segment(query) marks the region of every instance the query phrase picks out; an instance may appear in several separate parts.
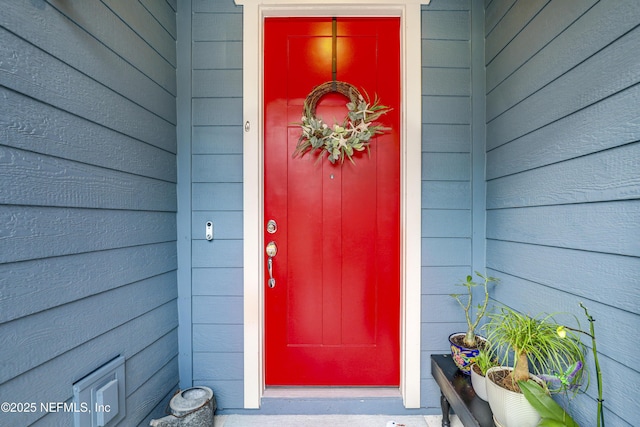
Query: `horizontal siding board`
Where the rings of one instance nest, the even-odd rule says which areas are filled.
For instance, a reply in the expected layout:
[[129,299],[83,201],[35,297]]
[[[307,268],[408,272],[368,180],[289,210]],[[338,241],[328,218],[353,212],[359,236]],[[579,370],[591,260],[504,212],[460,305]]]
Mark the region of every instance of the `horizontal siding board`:
[[235,211],[242,210],[242,184],[238,183],[192,183],[192,210],[214,210]]
[[176,182],[176,159],[174,153],[150,145],[77,116],[36,101],[31,98],[12,91],[1,91],[0,97],[0,138],[4,145],[36,153],[54,156],[87,164],[172,182]]
[[172,361],[178,354],[178,344],[177,329],[174,329],[158,339],[142,350],[126,360],[126,396],[130,396],[156,374],[158,370]]
[[422,237],[462,237],[471,238],[471,210],[433,209],[426,209],[422,211]]
[[[559,77],[633,28],[640,18],[640,12],[636,0],[622,0],[613,2],[599,2],[541,50],[526,60],[522,67],[516,69],[506,64],[495,73],[502,76],[494,84],[490,84],[491,91],[487,96],[487,118],[492,119],[528,96]],[[574,2],[552,2],[550,6],[570,5]],[[529,33],[529,38],[524,38],[528,43],[533,35]],[[493,72],[486,74],[492,79]],[[499,86],[493,90],[499,81]]]
[[242,147],[243,139],[242,135],[243,131],[242,126],[238,125],[234,126],[197,126],[193,127],[192,144],[192,154],[235,154],[242,153]]
[[513,5],[517,0],[485,0],[485,22],[484,27],[485,35],[489,34],[503,18],[508,11]]
[[194,324],[200,323],[211,324],[242,324],[243,320],[243,298],[226,296],[222,297],[214,296],[198,296],[193,298],[192,307],[192,318]]
[[167,2],[154,0],[140,0],[141,3],[150,13],[175,40],[177,38],[176,21],[175,11]]
[[242,211],[192,211],[192,239],[205,239],[205,229],[207,220],[213,222],[214,239],[220,239],[224,240],[231,239],[242,239],[243,235],[243,215]]
[[192,241],[192,265],[194,268],[215,267],[242,267],[243,261],[243,249],[242,240],[218,240],[214,239],[213,241],[199,240]]
[[204,381],[194,381],[194,386],[207,386],[211,388],[216,397],[216,401],[219,412],[225,409],[244,408],[244,384],[242,380],[206,380]]
[[55,0],[54,7],[79,26],[127,61],[132,64],[168,92],[175,95],[176,91],[175,67],[163,58],[140,36],[116,15],[111,12],[103,2],[98,2],[82,0]]
[[[450,348],[448,338],[450,334],[459,331],[466,331],[468,325],[463,320],[458,322],[450,322],[422,323],[421,332],[421,348],[424,355],[427,351],[435,353],[450,353]],[[431,369],[430,358],[422,359],[421,368],[421,378],[426,378],[431,376]]]
[[16,149],[0,146],[0,178],[5,184],[0,197],[0,203],[9,204],[87,208],[125,209],[163,211],[176,211],[176,185],[172,183],[111,170]]
[[[428,370],[428,378],[421,379],[420,387],[421,395],[421,406],[425,407],[431,414],[439,414],[441,410],[439,399],[441,392],[439,387],[431,375],[430,370]],[[429,362],[426,363],[430,363],[430,356],[432,353],[425,352],[421,359]],[[447,352],[439,351],[433,353],[438,354],[446,353]]]
[[467,124],[455,125],[433,124],[426,124],[422,126],[422,148],[423,152],[454,152],[469,153],[471,148],[471,127]]
[[243,358],[241,353],[208,353],[194,352],[194,373],[193,375],[194,381],[203,381],[211,379],[218,380],[242,380],[244,369]]
[[234,1],[221,1],[199,0],[192,0],[192,10],[195,12],[224,13],[232,13],[241,14],[243,10],[242,6],[237,6]]
[[213,97],[241,97],[243,84],[242,79],[242,69],[224,70],[202,70],[194,69],[192,72],[192,90],[193,96],[198,98]]
[[[101,0],[117,16],[129,27],[166,61],[174,68],[176,67],[176,58],[175,37],[171,36],[149,12],[140,1],[118,0]],[[175,19],[175,14],[170,15]]]
[[195,268],[192,272],[192,295],[232,296],[243,296],[243,269],[238,267],[226,268],[216,267],[218,268]]
[[471,190],[469,182],[445,181],[430,181],[426,182],[422,181],[422,209],[471,209]]
[[501,19],[500,25],[494,28],[485,38],[485,62],[490,63],[497,54],[504,49],[507,44],[531,21],[550,0],[528,0],[524,1],[518,1],[511,7]]
[[434,11],[447,11],[451,10],[456,11],[466,11],[470,10],[471,6],[471,0],[449,0],[445,1],[435,1],[423,6],[423,10]]
[[[575,295],[577,300],[584,298],[613,306],[631,312],[637,312],[640,305],[640,289],[637,285],[637,272],[640,268],[640,262],[637,258],[586,251],[574,250],[494,240],[489,239],[487,243],[487,267],[495,271],[497,275],[508,274],[514,276],[526,277],[535,282],[560,289],[569,294]],[[608,290],[602,293],[603,286]]]
[[636,85],[540,129],[499,147],[487,153],[487,178],[491,179],[551,164],[640,140],[640,111],[628,105],[640,105],[640,85]]
[[194,13],[192,21],[192,39],[194,42],[203,41],[242,41],[242,15],[235,13]]
[[[148,311],[177,298],[176,273],[169,273],[148,279],[33,315],[0,325],[0,334],[4,339],[4,344],[0,350],[0,359],[7,362],[0,373],[0,382],[4,382],[88,341]],[[69,322],[69,319],[82,319],[78,322]],[[28,359],[22,356],[29,353]],[[121,303],[112,304],[113,300]]]
[[209,154],[207,155],[194,155],[192,158],[192,182],[199,182],[212,183],[217,182],[221,183],[238,182],[242,182],[243,164],[243,159],[241,154]]
[[469,97],[461,96],[422,96],[422,124],[471,124],[471,101]]
[[[630,391],[625,387],[607,387],[607,384],[630,384],[640,381],[640,373],[635,369],[630,369],[603,354],[599,354],[599,362],[604,383],[604,391],[607,397],[607,401],[603,403],[604,415],[608,425],[632,426],[637,418],[636,394]],[[588,392],[590,399],[581,399],[572,406],[563,405],[570,408],[573,418],[582,425],[587,426],[592,424],[596,413],[593,408],[597,407],[597,388],[593,376],[594,366],[593,359],[589,353],[587,365],[592,371],[592,382]],[[596,322],[596,335],[601,336]],[[590,308],[590,312],[593,316],[594,311]],[[596,314],[597,320],[602,316]]]
[[[10,232],[1,236],[0,262],[4,263],[120,248],[124,247],[176,241],[175,215],[171,213],[158,213],[127,211],[114,211],[36,207],[24,207],[0,206],[0,215],[1,223],[10,225]],[[167,258],[167,263],[171,263],[171,258]]]
[[5,58],[0,65],[0,85],[7,87],[50,105],[171,152],[175,152],[175,125],[152,113],[92,79],[5,30],[0,27],[0,57]]
[[487,212],[487,238],[533,244],[640,257],[640,200],[619,202],[591,203],[576,205],[549,206],[528,208],[491,210]]
[[212,42],[193,42],[193,58],[192,66],[194,70],[206,69],[229,70],[241,70],[242,66],[242,42],[227,42],[216,41]]
[[0,17],[0,26],[5,28],[81,72],[159,116],[174,124],[176,115],[175,94],[167,91],[115,52],[94,38],[90,33],[78,30],[76,26],[70,25],[67,17],[45,3],[43,7],[33,7],[32,2],[22,0],[9,2],[3,6],[3,13]]
[[[127,397],[126,403],[127,409],[127,420],[134,425],[139,425],[166,395],[167,391],[176,388],[179,383],[178,358],[177,356],[168,363],[159,369],[157,373],[146,382],[137,390],[131,395]],[[156,415],[160,418],[166,415],[162,412]]]
[[[487,148],[492,149],[554,121],[566,116],[640,82],[640,28],[636,28],[600,52],[574,68],[570,74],[565,74],[487,124]],[[617,64],[614,69],[611,64]]]
[[635,199],[640,197],[640,142],[618,148],[519,174],[492,180],[487,183],[487,209],[499,208],[576,203],[583,203],[616,200]]
[[423,39],[421,42],[422,66],[433,67],[458,68],[471,68],[471,46],[469,40],[429,40]]
[[[58,256],[37,260],[24,261],[19,263],[0,264],[0,323],[32,314],[122,286],[177,269],[177,260],[174,243],[170,242],[94,252],[68,256]],[[46,282],[41,279],[47,277]]]
[[[455,300],[448,295],[431,295],[427,296],[422,296],[422,316],[421,321],[428,323],[460,323],[464,322],[464,313]],[[449,347],[445,343],[444,348]],[[456,331],[452,331],[449,333],[458,332]]]
[[434,266],[465,266],[471,264],[471,239],[461,238],[422,238],[422,248],[421,252],[422,260],[422,265],[427,267]]
[[467,68],[441,68],[427,67],[422,69],[422,94],[426,95],[455,96],[469,96],[471,92],[470,81],[471,70]]
[[241,125],[242,119],[242,98],[193,98],[192,104],[193,125]]
[[422,180],[428,180],[451,181],[465,181],[470,180],[471,166],[471,162],[470,155],[466,153],[426,153],[422,155]]
[[193,324],[193,352],[205,352],[238,353],[243,351],[243,324]]
[[470,11],[433,11],[428,9],[422,11],[422,28],[421,33],[423,39],[456,40],[469,40],[470,36]]
[[[177,308],[174,300],[165,304],[136,318],[44,363],[5,383],[0,388],[0,397],[1,401],[38,402],[60,402],[71,401],[73,395],[72,384],[104,364],[117,355],[121,355],[128,359],[152,344],[156,337],[165,335],[177,326]],[[30,425],[35,419],[44,414],[32,413],[21,413],[12,418],[16,426]],[[43,420],[43,426],[56,425],[46,416]],[[73,424],[65,423],[59,425],[66,427]],[[138,333],[145,330],[145,334]]]
[[422,294],[450,294],[454,292],[455,287],[454,285],[459,283],[466,278],[467,275],[471,274],[471,269],[467,266],[455,266],[451,267],[443,266],[437,266],[433,267],[422,267],[421,271],[422,289]]
[[[561,33],[592,6],[598,0],[574,0],[576,1],[550,2],[516,35],[487,66],[486,74],[487,78],[487,92],[493,90],[497,85],[508,77],[512,72],[520,67]],[[548,63],[544,73],[533,73],[537,75],[549,74]],[[516,8],[523,4],[528,4],[533,2],[517,2]],[[576,54],[566,55],[575,59],[579,58]],[[492,45],[487,42],[487,50],[491,50]],[[489,36],[488,41],[494,39]],[[594,36],[589,34],[590,38]]]

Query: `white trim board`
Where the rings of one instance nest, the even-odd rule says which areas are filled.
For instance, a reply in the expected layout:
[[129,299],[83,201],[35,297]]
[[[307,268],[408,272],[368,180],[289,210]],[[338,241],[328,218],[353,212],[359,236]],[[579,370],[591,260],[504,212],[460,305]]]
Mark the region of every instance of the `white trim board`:
[[264,320],[263,209],[263,58],[262,51],[264,18],[274,16],[334,16],[338,17],[353,16],[400,16],[401,26],[401,243],[401,297],[400,390],[405,408],[420,408],[420,402],[421,230],[421,4],[428,4],[429,0],[351,0],[347,3],[341,0],[235,0],[236,4],[243,6],[243,121],[245,130],[243,140],[243,169],[244,309],[244,408],[259,408],[264,391]]

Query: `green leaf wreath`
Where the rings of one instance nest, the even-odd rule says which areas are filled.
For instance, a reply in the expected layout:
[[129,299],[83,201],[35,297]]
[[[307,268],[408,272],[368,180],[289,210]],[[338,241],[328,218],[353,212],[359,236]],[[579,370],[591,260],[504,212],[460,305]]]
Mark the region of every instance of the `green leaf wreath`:
[[[374,123],[379,117],[388,112],[390,108],[381,104],[376,96],[372,104],[368,96],[364,97],[350,84],[343,82],[327,82],[314,88],[305,101],[300,125],[302,130],[292,157],[303,156],[309,151],[320,150],[322,155],[325,150],[328,155],[328,159],[332,164],[337,161],[344,162],[345,157],[355,164],[352,158],[354,152],[368,150],[373,137],[391,129]],[[348,114],[343,123],[330,126],[315,116],[316,105],[320,98],[330,92],[338,92],[348,97],[351,101],[346,104],[348,110]]]

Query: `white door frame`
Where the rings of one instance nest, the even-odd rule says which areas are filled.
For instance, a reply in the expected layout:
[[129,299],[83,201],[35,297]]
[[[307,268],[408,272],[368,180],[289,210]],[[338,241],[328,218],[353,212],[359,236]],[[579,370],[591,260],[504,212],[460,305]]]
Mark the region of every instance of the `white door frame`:
[[400,231],[401,243],[400,376],[400,388],[405,408],[420,408],[421,242],[421,4],[428,4],[429,0],[319,0],[235,0],[236,4],[243,6],[243,120],[244,126],[243,151],[244,337],[244,408],[259,408],[264,387],[264,271],[263,210],[264,206],[263,179],[263,31],[264,18],[272,16],[303,17],[313,16],[346,17],[396,16],[400,18],[401,34],[401,142],[401,172]]

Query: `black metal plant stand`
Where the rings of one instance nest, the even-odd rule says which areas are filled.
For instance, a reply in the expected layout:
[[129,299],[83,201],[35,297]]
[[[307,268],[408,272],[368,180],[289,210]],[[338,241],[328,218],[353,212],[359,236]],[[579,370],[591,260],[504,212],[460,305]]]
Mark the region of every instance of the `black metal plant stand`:
[[431,355],[431,372],[441,391],[441,404],[443,417],[442,422],[442,427],[450,427],[449,413],[451,408],[457,414],[462,423],[466,427],[495,427],[491,410],[488,403],[478,397],[472,387],[469,375],[465,375],[457,368],[450,355],[447,354]]

